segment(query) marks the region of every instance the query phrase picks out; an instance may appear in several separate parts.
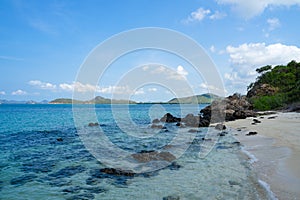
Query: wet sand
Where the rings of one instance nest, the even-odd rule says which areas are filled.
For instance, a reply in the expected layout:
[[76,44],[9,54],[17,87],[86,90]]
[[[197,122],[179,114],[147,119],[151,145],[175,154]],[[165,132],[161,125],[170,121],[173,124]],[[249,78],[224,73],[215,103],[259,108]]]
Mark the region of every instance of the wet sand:
[[[254,156],[249,155],[249,159],[252,163],[253,168],[257,173],[259,179],[269,184],[271,189],[275,194],[276,198],[285,200],[292,199],[300,199],[300,190],[299,192],[300,184],[300,113],[277,113],[255,118],[262,122],[260,123],[252,124],[254,118],[249,118],[242,120],[238,120],[226,123],[226,126],[232,128],[237,139],[241,142],[244,147],[244,150],[248,152]],[[254,131],[258,133],[257,135],[247,136],[245,135],[251,131]]]

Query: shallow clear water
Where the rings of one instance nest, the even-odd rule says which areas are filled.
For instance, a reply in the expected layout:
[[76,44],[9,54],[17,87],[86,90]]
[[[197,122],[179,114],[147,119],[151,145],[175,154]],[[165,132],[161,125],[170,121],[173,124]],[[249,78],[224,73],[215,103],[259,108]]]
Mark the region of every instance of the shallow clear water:
[[[242,158],[240,147],[230,133],[217,139],[212,151],[203,159],[198,156],[203,147],[203,138],[209,139],[211,133],[218,133],[212,128],[200,128],[188,140],[184,137],[178,139],[176,145],[170,145],[177,138],[178,134],[187,135],[190,128],[179,128],[172,124],[166,124],[166,129],[150,129],[152,119],[161,117],[164,113],[169,112],[179,117],[191,113],[197,114],[205,105],[201,105],[195,109],[195,106],[163,105],[143,104],[139,105],[118,105],[113,107],[113,112],[110,105],[77,105],[74,111],[81,115],[73,116],[72,105],[0,105],[0,199],[139,199],[162,199],[169,196],[175,199],[262,199],[266,198],[247,162]],[[176,154],[179,149],[185,149],[184,154],[177,157],[176,161],[159,166],[157,170],[152,170],[133,176],[118,176],[103,173],[99,170],[106,167],[104,160],[97,160],[87,149],[81,139],[79,132],[83,129],[88,136],[88,139],[96,143],[100,140],[96,134],[99,128],[112,143],[129,155],[140,151],[163,150]],[[93,127],[87,127],[89,122],[94,122],[93,112],[101,126]],[[112,157],[111,152],[107,151],[107,155],[101,155],[106,159]],[[160,163],[152,162],[150,169]],[[131,160],[126,157],[126,161],[139,163]],[[73,117],[77,118],[76,127]]]

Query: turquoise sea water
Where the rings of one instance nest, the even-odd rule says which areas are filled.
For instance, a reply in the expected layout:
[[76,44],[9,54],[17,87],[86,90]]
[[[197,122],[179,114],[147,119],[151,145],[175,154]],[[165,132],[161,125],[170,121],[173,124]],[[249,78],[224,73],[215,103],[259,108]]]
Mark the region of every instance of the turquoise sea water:
[[[144,199],[262,199],[269,199],[263,189],[259,185],[248,163],[241,153],[241,149],[230,131],[224,136],[217,139],[211,152],[204,158],[199,157],[203,142],[203,138],[209,139],[208,132],[217,133],[214,128],[199,128],[190,138],[180,137],[176,144],[178,148],[170,144],[177,139],[178,134],[187,135],[190,128],[180,128],[172,124],[165,124],[166,129],[150,129],[151,121],[155,118],[159,118],[167,112],[179,117],[191,113],[197,114],[205,105],[196,106],[163,105],[142,104],[138,105],[116,105],[112,109],[111,105],[79,105],[74,108],[75,117],[71,105],[0,105],[0,199]],[[165,164],[155,170],[151,170],[131,176],[105,174],[99,170],[108,167],[105,162],[111,157],[116,165],[125,163],[113,155],[111,151],[100,151],[100,160],[82,140],[82,130],[95,145],[105,145],[97,135],[99,128],[112,144],[129,155],[134,153],[165,149],[176,155],[177,149],[184,149],[183,155],[178,156],[174,162]],[[88,127],[88,122],[95,122],[93,117],[94,113],[100,126],[94,127]],[[159,162],[152,162],[150,169],[154,164],[158,166]],[[125,162],[139,163],[130,159]]]

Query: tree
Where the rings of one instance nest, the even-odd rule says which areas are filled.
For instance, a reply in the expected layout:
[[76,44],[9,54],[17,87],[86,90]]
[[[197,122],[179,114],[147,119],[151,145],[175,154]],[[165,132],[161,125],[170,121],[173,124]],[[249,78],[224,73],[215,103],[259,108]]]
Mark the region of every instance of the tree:
[[261,73],[265,72],[273,68],[272,67],[271,65],[268,65],[260,68],[258,68],[256,70],[256,72]]

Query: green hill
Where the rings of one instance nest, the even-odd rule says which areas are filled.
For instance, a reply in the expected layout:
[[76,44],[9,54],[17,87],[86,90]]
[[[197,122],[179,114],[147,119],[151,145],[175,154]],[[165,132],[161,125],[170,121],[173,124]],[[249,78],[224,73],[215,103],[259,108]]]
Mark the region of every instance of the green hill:
[[294,103],[300,102],[300,64],[295,61],[292,61],[286,65],[280,65],[273,67],[268,65],[257,69],[256,71],[260,74],[257,78],[255,82],[250,84],[248,87],[248,91],[247,96],[253,104],[255,109],[260,110],[268,110],[280,108],[288,105]]
[[137,103],[133,101],[121,100],[113,100],[99,96],[98,96],[94,98],[94,99],[86,101],[74,100],[73,100],[69,98],[59,98],[49,102],[51,104],[73,104],[71,103],[80,104],[114,104],[133,104]]
[[202,104],[211,103],[213,100],[220,99],[220,97],[214,94],[208,93],[205,94],[192,96],[179,98],[174,98],[168,101],[167,103],[174,104],[182,103],[183,104]]

